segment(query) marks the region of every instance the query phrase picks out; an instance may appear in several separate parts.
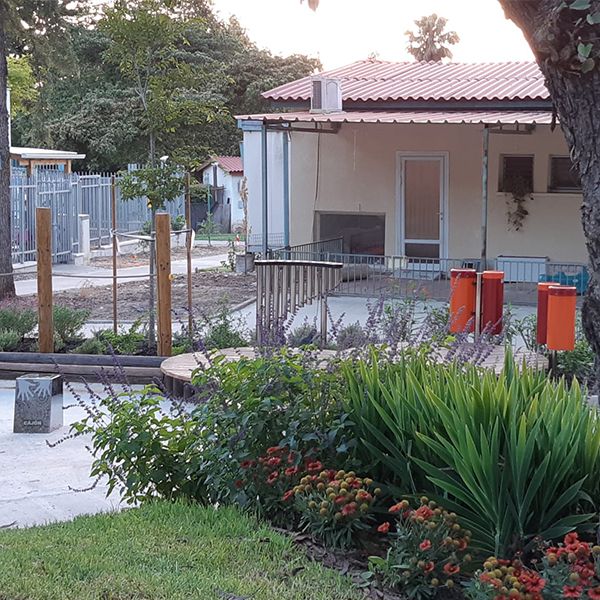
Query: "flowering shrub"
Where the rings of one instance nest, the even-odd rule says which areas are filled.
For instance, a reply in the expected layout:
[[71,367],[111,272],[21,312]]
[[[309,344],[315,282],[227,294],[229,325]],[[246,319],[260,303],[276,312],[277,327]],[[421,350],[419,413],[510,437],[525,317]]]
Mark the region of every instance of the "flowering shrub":
[[565,536],[563,544],[547,549],[543,561],[543,576],[546,582],[543,597],[552,599],[565,598],[589,598],[593,600],[600,600],[600,546],[592,546],[588,543],[579,540],[577,533],[570,533]]
[[484,564],[484,569],[477,574],[475,579],[468,587],[468,596],[476,600],[511,598],[533,600],[558,600],[564,598],[576,598],[600,600],[600,546],[592,546],[588,543],[580,541],[577,533],[570,533],[565,536],[563,543],[558,546],[548,548],[544,555],[540,572],[526,567],[518,560],[512,561],[489,558]]
[[243,474],[243,478],[236,481],[236,488],[245,491],[248,502],[253,509],[255,506],[260,516],[282,525],[289,525],[293,520],[293,505],[283,500],[285,492],[298,482],[300,478],[306,471],[307,461],[299,454],[279,445],[267,449],[267,453],[256,460],[250,459],[243,460],[240,464]]
[[511,561],[490,557],[485,561],[483,570],[477,573],[474,580],[467,587],[467,596],[475,600],[501,600],[505,598],[540,600],[547,597],[545,593],[546,580],[537,572],[526,567],[518,560]]
[[316,447],[321,458],[336,464],[343,461],[346,465],[355,443],[350,422],[341,407],[341,376],[338,369],[326,370],[310,352],[281,350],[272,355],[232,362],[225,361],[220,357],[211,357],[211,367],[198,370],[193,378],[197,398],[202,400],[193,412],[193,419],[198,423],[201,435],[195,444],[209,472],[207,477],[212,499],[220,504],[248,504],[248,496],[243,489],[237,489],[236,483],[246,479],[246,472],[238,467],[242,462],[256,459],[264,454],[267,448],[277,446],[285,447],[306,457]]
[[383,533],[388,533],[394,525],[396,531],[390,534],[392,540],[386,558],[371,557],[370,564],[372,571],[379,573],[387,584],[400,587],[410,598],[432,598],[441,586],[452,588],[458,583],[461,571],[461,565],[471,560],[468,550],[471,537],[471,533],[460,526],[454,513],[449,512],[423,497],[418,508],[414,509],[406,499],[391,507],[389,511],[394,517],[393,524],[388,521],[379,526],[378,530]]
[[373,505],[381,490],[374,487],[373,479],[357,477],[354,472],[323,470],[323,465],[318,461],[313,461],[307,465],[308,474],[301,478],[300,483],[283,495],[286,501],[294,500],[294,504],[300,515],[301,523],[305,529],[319,538],[328,546],[344,549],[357,544],[357,532],[368,530],[371,526]]

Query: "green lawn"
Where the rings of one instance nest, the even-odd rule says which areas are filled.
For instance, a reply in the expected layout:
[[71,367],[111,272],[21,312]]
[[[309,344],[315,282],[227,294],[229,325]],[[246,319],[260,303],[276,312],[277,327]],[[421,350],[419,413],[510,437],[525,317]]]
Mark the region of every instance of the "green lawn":
[[20,530],[0,531],[0,600],[213,600],[354,600],[362,597],[345,578],[306,560],[288,539],[231,509],[212,509],[176,504],[157,503],[117,514],[78,518],[73,522]]

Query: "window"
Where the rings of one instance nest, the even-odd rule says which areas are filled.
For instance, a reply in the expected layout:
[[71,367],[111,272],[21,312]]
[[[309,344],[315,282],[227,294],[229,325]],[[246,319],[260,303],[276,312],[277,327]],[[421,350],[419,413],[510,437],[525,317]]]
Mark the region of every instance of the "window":
[[504,192],[514,192],[519,189],[519,192],[530,193],[533,191],[533,180],[534,160],[533,156],[519,155],[505,155],[501,157],[501,163],[499,187],[499,191]]
[[345,213],[320,213],[319,218],[319,231],[321,240],[331,239],[339,237],[343,238],[343,248],[345,253],[376,255],[384,255],[385,231],[385,215],[372,215]]
[[579,176],[571,160],[568,156],[552,156],[550,159],[550,182],[549,191],[556,192],[571,192],[581,190],[581,184]]

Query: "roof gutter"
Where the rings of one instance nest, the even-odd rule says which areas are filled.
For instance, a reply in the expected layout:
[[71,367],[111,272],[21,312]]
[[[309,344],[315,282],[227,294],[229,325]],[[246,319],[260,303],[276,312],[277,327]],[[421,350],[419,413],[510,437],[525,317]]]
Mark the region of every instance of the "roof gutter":
[[[343,111],[354,111],[367,110],[371,111],[414,110],[508,110],[512,111],[525,110],[531,111],[542,110],[552,110],[552,104],[550,100],[537,99],[533,100],[457,100],[453,101],[441,100],[411,100],[367,101],[343,100]],[[281,99],[283,100],[272,100],[271,107],[278,110],[293,110],[297,111],[310,110],[310,100]]]

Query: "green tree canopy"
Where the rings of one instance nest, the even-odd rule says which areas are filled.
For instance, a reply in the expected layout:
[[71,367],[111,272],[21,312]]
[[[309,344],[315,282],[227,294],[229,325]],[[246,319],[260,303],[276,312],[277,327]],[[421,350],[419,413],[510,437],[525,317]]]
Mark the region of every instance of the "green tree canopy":
[[[116,3],[91,25],[80,18],[73,21],[69,29],[71,66],[66,74],[58,65],[43,72],[40,96],[31,115],[14,121],[13,136],[21,145],[46,145],[79,151],[87,155],[86,166],[92,169],[115,170],[133,162],[146,163],[148,158],[149,135],[153,133],[157,156],[165,154],[174,162],[193,168],[215,153],[238,154],[241,137],[234,115],[267,110],[268,105],[260,95],[264,90],[313,73],[320,65],[317,60],[302,56],[278,57],[255,46],[235,19],[225,22],[217,19],[208,0],[174,0],[170,3],[136,0]],[[148,10],[136,20],[131,18],[143,8]],[[153,58],[151,62],[142,51],[143,47]]]
[[20,57],[8,57],[8,82],[11,93],[11,116],[13,117],[20,113],[27,113],[39,95],[36,88],[36,82],[30,60],[28,56]]

